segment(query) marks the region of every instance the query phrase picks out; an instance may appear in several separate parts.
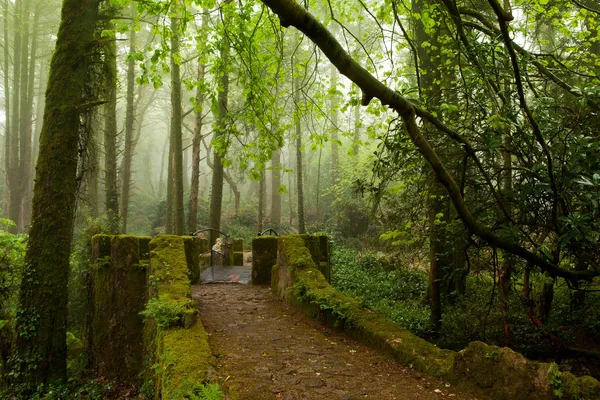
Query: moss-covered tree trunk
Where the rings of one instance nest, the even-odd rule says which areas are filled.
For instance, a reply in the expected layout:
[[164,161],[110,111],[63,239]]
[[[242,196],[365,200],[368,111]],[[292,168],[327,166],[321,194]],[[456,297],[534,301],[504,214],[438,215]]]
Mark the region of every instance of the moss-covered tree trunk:
[[67,282],[77,186],[76,175],[77,170],[80,116],[83,111],[82,98],[88,66],[89,49],[97,19],[99,0],[63,0],[61,21],[50,69],[43,125],[40,140],[40,154],[37,165],[33,202],[33,222],[30,232],[20,295],[20,311],[17,317],[16,359],[22,362],[16,366],[23,373],[19,378],[26,382],[36,384],[64,378],[66,373]]
[[296,157],[297,199],[297,203],[298,233],[302,234],[306,233],[305,221],[304,204],[303,170],[302,149],[302,136],[300,112],[300,82],[299,71],[294,71],[294,77],[293,81],[294,85],[294,101],[295,105],[294,116],[294,120],[296,140]]
[[[131,55],[128,60],[127,75],[126,110],[125,129],[125,137],[123,161],[121,203],[122,230],[125,234],[127,232],[128,210],[130,194],[131,178],[131,171],[133,159],[133,152],[134,142],[133,144],[135,110],[134,99],[135,67],[135,60]],[[136,40],[136,33],[133,26],[129,34],[129,51],[132,55],[136,50],[135,42]],[[132,2],[131,9],[131,16],[134,20],[136,16],[136,5]]]
[[106,26],[107,31],[112,32],[104,38],[106,41],[104,50],[105,62],[105,83],[106,87],[105,96],[106,103],[104,108],[105,114],[104,138],[105,164],[105,195],[106,211],[109,221],[110,228],[113,233],[119,232],[119,208],[117,178],[117,122],[116,117],[117,95],[117,64],[116,59],[117,55],[115,27],[113,22],[108,22]]
[[174,219],[173,221],[174,233],[178,235],[183,235],[184,231],[184,211],[183,164],[182,133],[182,118],[180,66],[181,62],[180,47],[180,34],[179,36],[180,22],[178,12],[178,1],[174,1],[174,16],[171,17],[171,29],[172,33],[171,40],[171,104],[172,108],[171,123],[171,134],[173,146],[173,182],[174,186],[173,203],[173,209]]

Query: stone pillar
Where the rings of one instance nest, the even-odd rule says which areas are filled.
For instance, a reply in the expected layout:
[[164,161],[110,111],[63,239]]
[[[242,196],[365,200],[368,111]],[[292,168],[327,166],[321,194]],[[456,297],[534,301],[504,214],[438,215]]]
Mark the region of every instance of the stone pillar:
[[233,265],[236,266],[243,266],[244,264],[244,250],[243,239],[237,238],[233,240]]
[[320,251],[320,261],[317,265],[319,269],[329,283],[331,283],[331,268],[330,259],[331,247],[331,243],[326,235],[319,235]]
[[148,238],[141,238],[126,235],[116,236],[96,235],[92,240],[94,269],[92,291],[91,327],[89,345],[91,357],[91,367],[97,371],[98,375],[110,380],[136,383],[143,371],[143,334],[144,322],[139,313],[144,310],[148,298],[147,277]]
[[261,236],[259,237],[255,237],[252,242],[252,283],[258,285],[271,285],[271,271],[273,266],[277,263],[278,251],[278,238],[274,236]]
[[188,275],[191,285],[198,284],[200,280],[200,248],[201,244],[200,239],[194,236],[187,236],[183,237],[184,243],[186,260],[188,268]]

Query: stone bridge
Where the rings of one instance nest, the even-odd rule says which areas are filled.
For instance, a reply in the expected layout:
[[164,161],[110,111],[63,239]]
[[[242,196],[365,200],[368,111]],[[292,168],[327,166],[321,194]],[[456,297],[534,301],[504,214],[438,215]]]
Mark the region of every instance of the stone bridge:
[[[465,399],[553,399],[560,393],[563,399],[600,399],[600,384],[594,379],[559,372],[555,365],[530,361],[509,349],[474,342],[460,352],[439,349],[335,290],[330,284],[330,244],[326,236],[301,235],[256,237],[252,244],[252,265],[238,266],[251,272],[252,285],[200,285],[202,276],[210,266],[208,240],[190,236],[168,236],[146,237],[97,235],[92,239],[93,270],[89,294],[89,328],[85,343],[89,356],[89,367],[104,379],[134,383],[157,399],[194,399],[205,382],[219,382],[226,390],[228,399],[250,400],[267,399],[434,399],[446,397]],[[243,264],[243,243],[237,240],[229,264]]]

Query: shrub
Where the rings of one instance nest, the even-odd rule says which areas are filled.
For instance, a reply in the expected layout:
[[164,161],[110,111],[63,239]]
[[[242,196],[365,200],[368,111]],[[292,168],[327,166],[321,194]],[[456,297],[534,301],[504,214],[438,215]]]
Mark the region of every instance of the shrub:
[[364,305],[384,314],[393,321],[419,335],[424,336],[429,335],[429,310],[423,303],[427,288],[427,276],[420,271],[404,268],[391,268],[383,262],[373,253],[360,253],[337,245],[333,250],[331,261],[332,265],[332,284],[339,290],[362,301]]

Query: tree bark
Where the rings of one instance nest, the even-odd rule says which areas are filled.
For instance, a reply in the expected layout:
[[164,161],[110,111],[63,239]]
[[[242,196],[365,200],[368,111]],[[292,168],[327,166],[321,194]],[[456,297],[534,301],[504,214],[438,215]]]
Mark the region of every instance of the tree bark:
[[330,73],[331,78],[330,97],[331,131],[331,185],[335,185],[338,179],[339,157],[339,148],[338,141],[339,143],[338,122],[338,98],[337,94],[338,74],[337,68],[332,63]]
[[266,184],[264,172],[259,182],[259,186],[258,209],[258,233],[262,232],[264,229],[264,223],[265,195],[266,187],[265,189]]
[[[192,166],[189,205],[188,226],[188,232],[193,232],[197,229],[198,213],[198,199],[199,189],[200,167],[200,150],[202,135],[203,113],[203,107],[205,99],[205,90],[204,85],[205,71],[205,67],[203,55],[201,55],[201,59],[198,61],[197,84],[195,111],[195,120],[194,133],[192,147]],[[208,28],[209,17],[207,8],[204,8],[203,11],[201,27],[201,34],[206,33]]]
[[295,105],[294,116],[294,120],[296,140],[296,160],[297,194],[298,210],[297,214],[298,222],[298,233],[302,234],[306,233],[304,203],[303,173],[302,150],[302,136],[300,112],[300,79],[298,75],[298,71],[295,71],[296,75],[294,78],[294,101]]
[[[120,232],[119,221],[119,208],[117,178],[117,137],[118,133],[117,128],[116,110],[117,102],[117,64],[116,59],[117,55],[116,40],[116,35],[113,33],[106,37],[106,43],[104,47],[105,63],[105,82],[106,86],[105,99],[106,103],[104,109],[105,114],[104,119],[105,124],[104,128],[105,178],[105,198],[106,212],[109,222],[109,229],[114,233]],[[109,21],[106,25],[106,29],[114,31],[115,27],[113,22]]]
[[20,365],[15,365],[22,373],[19,378],[32,386],[66,378],[67,285],[77,185],[76,178],[82,93],[86,81],[87,63],[99,5],[99,0],[63,0],[62,17],[50,70],[43,125],[40,142],[40,155],[37,164],[33,203],[33,224],[30,231],[20,294],[20,311],[17,316],[16,360],[24,360]]
[[[227,115],[229,86],[229,73],[228,75],[230,43],[225,30],[227,22],[231,20],[228,10],[222,11],[224,22],[223,36],[220,48],[221,68],[223,68],[220,79],[218,97],[218,110],[216,118],[216,129],[213,139],[217,141],[227,135],[227,123],[226,119]],[[217,149],[214,145],[213,170],[211,192],[209,227],[216,231],[220,231],[224,174],[224,168],[221,157],[226,151]],[[211,247],[218,236],[214,231],[211,235]],[[231,1],[227,0],[224,4],[225,9],[230,6]]]
[[448,194],[458,214],[467,228],[474,234],[494,247],[506,250],[556,277],[561,277],[574,282],[581,280],[589,280],[596,276],[600,275],[599,271],[590,269],[585,271],[567,270],[541,257],[514,241],[498,236],[488,227],[480,222],[471,212],[464,200],[460,188],[430,143],[421,132],[416,117],[431,123],[437,129],[461,144],[468,154],[472,153],[473,149],[469,142],[457,132],[446,125],[431,112],[412,103],[398,92],[386,86],[352,59],[326,28],[294,0],[260,0],[279,16],[282,27],[295,26],[315,43],[338,70],[361,88],[363,94],[361,104],[368,105],[373,98],[379,99],[382,104],[389,107],[398,113],[404,123],[404,127],[412,143],[429,163]]
[[278,229],[281,224],[281,195],[279,191],[281,184],[281,149],[279,148],[273,151],[271,161],[271,225],[274,229]]
[[[125,137],[123,161],[121,201],[121,206],[122,228],[123,233],[127,233],[128,213],[130,194],[131,176],[131,172],[133,160],[133,141],[135,112],[134,97],[135,71],[135,60],[132,55],[136,50],[136,33],[133,26],[129,33],[129,52],[130,56],[128,60],[127,75],[126,110],[125,131]],[[132,19],[136,19],[136,3],[131,3],[131,15]]]
[[174,216],[174,234],[183,236],[185,227],[184,206],[183,161],[182,136],[182,117],[180,64],[181,62],[180,47],[179,20],[179,2],[176,0],[174,4],[175,10],[174,9],[175,16],[171,17],[171,28],[172,32],[171,43],[171,98],[172,110],[171,133],[173,141],[174,191],[174,202],[173,206]]
[[18,225],[21,223],[21,195],[19,194],[21,182],[19,175],[19,156],[18,152],[19,148],[20,118],[21,75],[22,63],[21,59],[22,43],[22,31],[23,5],[22,0],[15,0],[14,13],[14,31],[13,80],[12,120],[10,124],[11,128],[10,138],[7,144],[9,148],[8,167],[6,171],[9,191],[7,210],[9,219],[13,220],[17,226],[8,230],[14,233],[20,230]]
[[[9,37],[9,31],[8,27],[9,23],[9,0],[5,0],[4,5],[3,21],[4,31],[3,29],[4,37],[3,51],[4,63],[4,87],[5,119],[5,130],[4,153],[4,177],[6,185],[4,190],[8,193],[8,172],[11,166],[10,154],[11,156],[10,147],[12,131],[11,120],[11,89],[9,81],[10,70],[9,67],[9,62],[10,58],[9,51],[10,42]],[[7,208],[3,208],[5,212],[7,212]],[[2,198],[5,199],[4,192]]]

